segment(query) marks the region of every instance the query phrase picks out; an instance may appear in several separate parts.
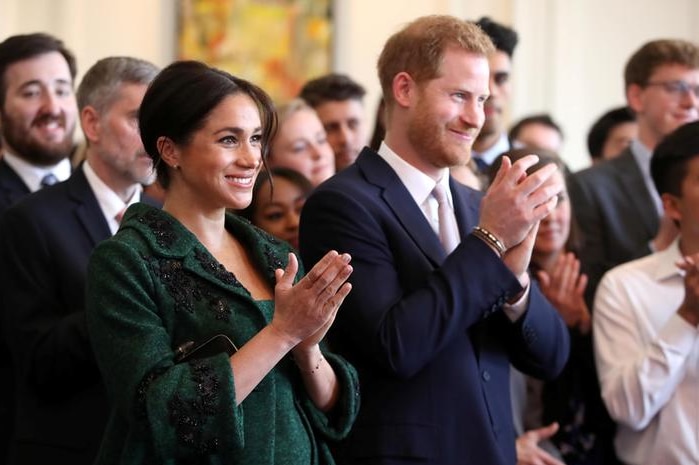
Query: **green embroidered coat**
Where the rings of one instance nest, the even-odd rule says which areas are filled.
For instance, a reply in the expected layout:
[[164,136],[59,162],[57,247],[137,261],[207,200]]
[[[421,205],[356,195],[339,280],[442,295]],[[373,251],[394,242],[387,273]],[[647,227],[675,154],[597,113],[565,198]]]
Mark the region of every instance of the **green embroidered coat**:
[[[299,372],[287,355],[240,405],[236,405],[232,371],[227,354],[176,364],[173,360],[175,349],[187,340],[204,341],[218,333],[226,334],[240,348],[272,319],[272,302],[256,302],[234,276],[214,259],[192,233],[167,213],[138,203],[128,210],[118,234],[96,247],[88,271],[87,312],[89,333],[113,406],[112,413],[96,464],[286,464],[333,463],[325,441],[341,439],[348,433],[359,407],[358,381],[355,371],[343,358],[324,352],[335,370],[342,387],[342,396],[332,413],[327,415],[317,409],[306,395]],[[244,244],[270,285],[274,285],[274,269],[285,266],[291,248],[234,215],[226,215],[226,228]]]

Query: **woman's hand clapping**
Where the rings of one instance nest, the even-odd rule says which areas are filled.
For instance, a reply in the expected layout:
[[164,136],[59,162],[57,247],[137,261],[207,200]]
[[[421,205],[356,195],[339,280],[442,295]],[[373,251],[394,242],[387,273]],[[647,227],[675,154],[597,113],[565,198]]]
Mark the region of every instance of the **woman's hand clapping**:
[[298,268],[298,260],[294,254],[289,254],[289,262],[284,270],[278,269],[275,273],[277,282],[275,288],[275,311],[271,326],[296,346],[311,347],[320,342],[333,322],[338,309],[351,289],[351,284],[346,282],[353,270],[349,264],[351,257],[347,254],[340,254],[330,250],[297,284],[293,284]]
[[584,334],[589,332],[591,323],[589,310],[584,299],[584,293],[588,280],[586,275],[580,273],[580,263],[573,253],[561,253],[550,272],[542,270],[537,273],[541,289],[544,295],[558,311],[568,327],[576,327]]

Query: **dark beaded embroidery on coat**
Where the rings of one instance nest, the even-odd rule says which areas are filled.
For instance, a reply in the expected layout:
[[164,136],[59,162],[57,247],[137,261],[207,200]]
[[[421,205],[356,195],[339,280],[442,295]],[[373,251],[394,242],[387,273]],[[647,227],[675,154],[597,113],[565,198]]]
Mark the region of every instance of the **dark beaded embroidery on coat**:
[[222,282],[226,284],[238,287],[242,287],[242,286],[232,273],[228,271],[225,267],[208,254],[199,249],[195,249],[195,257],[201,265],[203,269],[215,277]]
[[191,378],[196,387],[196,398],[187,400],[182,398],[179,394],[175,394],[168,403],[170,423],[175,429],[178,441],[184,445],[194,449],[199,455],[211,454],[219,448],[220,442],[218,437],[205,438],[203,430],[209,418],[217,414],[218,394],[220,383],[216,374],[209,364],[201,361],[190,362]]
[[212,290],[210,285],[193,276],[183,268],[182,261],[177,259],[159,259],[155,257],[144,257],[149,263],[154,273],[161,281],[175,302],[175,312],[186,311],[194,314],[195,304],[206,300],[208,309],[212,312],[217,320],[229,322],[232,312],[222,297]]
[[265,256],[267,265],[267,273],[273,276],[276,269],[282,268],[282,270],[285,266],[279,258],[275,252],[269,244],[265,244],[263,252]]
[[161,368],[157,368],[148,373],[141,381],[138,385],[137,390],[137,397],[135,405],[136,409],[136,417],[142,419],[147,419],[147,413],[146,400],[148,391],[152,382],[167,370],[161,366]]
[[150,210],[137,220],[150,228],[158,244],[159,245],[164,248],[169,248],[175,243],[176,237],[172,221],[168,218],[164,217],[160,211],[156,210]]

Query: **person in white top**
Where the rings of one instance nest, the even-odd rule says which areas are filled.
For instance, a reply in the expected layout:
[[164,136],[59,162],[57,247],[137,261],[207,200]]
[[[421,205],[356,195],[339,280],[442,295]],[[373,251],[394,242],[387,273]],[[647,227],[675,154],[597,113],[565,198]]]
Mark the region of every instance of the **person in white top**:
[[[610,414],[618,426],[615,441],[616,452],[623,462],[632,465],[676,465],[699,464],[699,121],[681,126],[658,145],[651,160],[651,174],[667,215],[679,226],[680,237],[667,249],[614,268],[603,277],[595,298],[593,317],[593,338],[602,396]],[[690,90],[699,94],[699,85]]]

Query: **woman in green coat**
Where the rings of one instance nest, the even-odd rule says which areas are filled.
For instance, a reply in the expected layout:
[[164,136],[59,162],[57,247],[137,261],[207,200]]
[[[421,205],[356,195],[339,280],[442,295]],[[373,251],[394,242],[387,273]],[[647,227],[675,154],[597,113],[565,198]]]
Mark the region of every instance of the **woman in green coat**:
[[128,209],[117,234],[97,247],[90,262],[88,284],[88,324],[91,340],[113,404],[113,411],[96,464],[318,464],[333,463],[325,441],[341,439],[349,430],[356,415],[359,399],[356,372],[345,360],[321,349],[321,343],[351,285],[346,281],[352,271],[349,255],[330,251],[305,277],[290,246],[272,237],[225,210],[245,208],[251,201],[251,193],[277,122],[270,99],[259,87],[198,62],[177,62],[164,69],[150,85],[140,109],[139,124],[145,150],[152,159],[166,193],[163,211],[137,204]]

